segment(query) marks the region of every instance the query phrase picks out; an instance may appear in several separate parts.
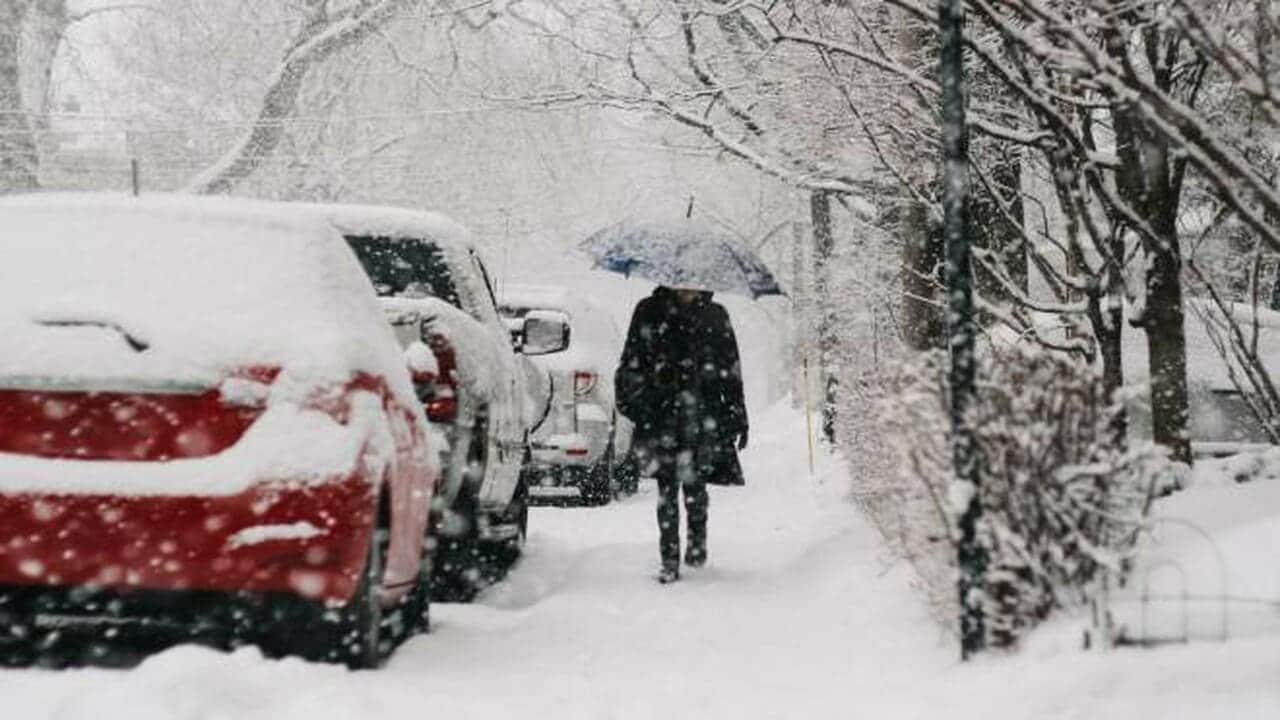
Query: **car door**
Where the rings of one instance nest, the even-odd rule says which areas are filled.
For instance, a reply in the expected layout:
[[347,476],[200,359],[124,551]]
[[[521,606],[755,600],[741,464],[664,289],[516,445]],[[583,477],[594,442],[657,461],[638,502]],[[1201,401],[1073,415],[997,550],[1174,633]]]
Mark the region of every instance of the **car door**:
[[483,289],[481,301],[476,309],[477,317],[493,340],[495,352],[502,355],[495,365],[498,369],[493,403],[490,409],[490,421],[494,435],[498,460],[492,480],[481,492],[481,502],[488,505],[505,507],[514,492],[523,458],[525,440],[523,423],[525,395],[521,388],[518,367],[508,331],[498,316],[496,298],[489,275],[478,252],[471,248],[469,252],[470,269]]

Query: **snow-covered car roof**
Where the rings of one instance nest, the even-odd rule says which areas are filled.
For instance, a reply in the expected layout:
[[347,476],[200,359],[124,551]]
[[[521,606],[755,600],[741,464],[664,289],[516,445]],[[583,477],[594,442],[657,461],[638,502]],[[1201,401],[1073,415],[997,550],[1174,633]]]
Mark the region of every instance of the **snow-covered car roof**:
[[601,324],[616,334],[617,329],[608,310],[595,302],[565,286],[522,283],[511,283],[503,286],[500,291],[499,304],[503,309],[518,308],[559,310],[569,315],[571,320],[582,319],[593,324]]
[[211,382],[230,368],[278,364],[290,376],[316,381],[344,381],[356,370],[385,376],[399,396],[414,397],[395,338],[384,321],[370,283],[346,244],[329,226],[282,209],[279,203],[174,195],[117,196],[49,194],[0,198],[0,224],[4,229],[4,261],[0,266],[0,325],[9,349],[0,356],[0,373],[11,376],[127,377],[131,379]]
[[501,292],[500,303],[504,306],[514,306],[562,309],[572,316],[580,304],[579,299],[563,286],[524,284],[510,283],[503,286]]
[[606,367],[615,362],[621,350],[622,336],[610,313],[600,305],[564,286],[529,284],[509,284],[501,287],[500,308],[506,315],[515,309],[545,309],[562,311],[570,317],[570,345],[567,351],[533,358],[549,367],[595,365]]
[[286,207],[296,210],[303,215],[312,214],[323,219],[345,236],[356,237],[386,238],[390,240],[423,240],[438,248],[453,271],[450,276],[461,307],[484,323],[495,318],[488,290],[479,276],[469,268],[471,254],[478,254],[470,231],[445,215],[433,212],[388,206],[302,203],[287,203]]
[[428,239],[466,249],[472,248],[474,244],[471,233],[463,226],[443,214],[427,211],[399,207],[349,204],[297,203],[286,203],[287,207],[322,217],[344,234]]

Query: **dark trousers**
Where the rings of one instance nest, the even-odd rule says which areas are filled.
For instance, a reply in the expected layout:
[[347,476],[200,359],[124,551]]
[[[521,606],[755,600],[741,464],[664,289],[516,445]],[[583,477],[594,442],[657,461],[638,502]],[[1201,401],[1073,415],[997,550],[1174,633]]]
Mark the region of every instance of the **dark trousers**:
[[689,464],[681,463],[674,457],[668,456],[659,461],[654,473],[659,490],[657,511],[660,553],[663,567],[678,567],[680,562],[680,522],[679,495],[683,492],[687,528],[687,543],[689,555],[693,557],[706,557],[706,534],[709,500],[706,485]]

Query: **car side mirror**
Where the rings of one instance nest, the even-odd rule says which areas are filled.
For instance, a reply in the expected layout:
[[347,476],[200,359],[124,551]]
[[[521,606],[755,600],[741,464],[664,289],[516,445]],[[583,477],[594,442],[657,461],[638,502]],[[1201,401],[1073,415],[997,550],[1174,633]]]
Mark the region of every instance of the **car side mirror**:
[[532,310],[525,315],[521,332],[522,340],[520,344],[522,354],[530,356],[549,354],[563,351],[569,346],[570,336],[569,318],[565,313],[547,310]]

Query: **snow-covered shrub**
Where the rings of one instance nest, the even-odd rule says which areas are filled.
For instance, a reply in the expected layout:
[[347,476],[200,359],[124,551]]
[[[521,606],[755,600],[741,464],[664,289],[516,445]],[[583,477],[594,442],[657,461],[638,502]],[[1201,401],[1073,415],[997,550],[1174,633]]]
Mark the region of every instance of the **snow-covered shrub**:
[[[1098,371],[1077,358],[1019,345],[979,359],[977,393],[968,415],[976,436],[982,517],[977,531],[987,554],[985,594],[988,640],[993,646],[1012,647],[1021,635],[1056,609],[1079,607],[1089,600],[1106,573],[1122,573],[1158,476],[1167,467],[1162,454],[1151,446],[1126,452],[1108,426],[1115,409],[1107,402]],[[945,353],[922,354],[899,363],[888,381],[884,414],[887,429],[898,437],[904,481],[922,486],[931,500],[938,535],[955,541],[959,536],[956,524],[968,497],[953,485]]]

